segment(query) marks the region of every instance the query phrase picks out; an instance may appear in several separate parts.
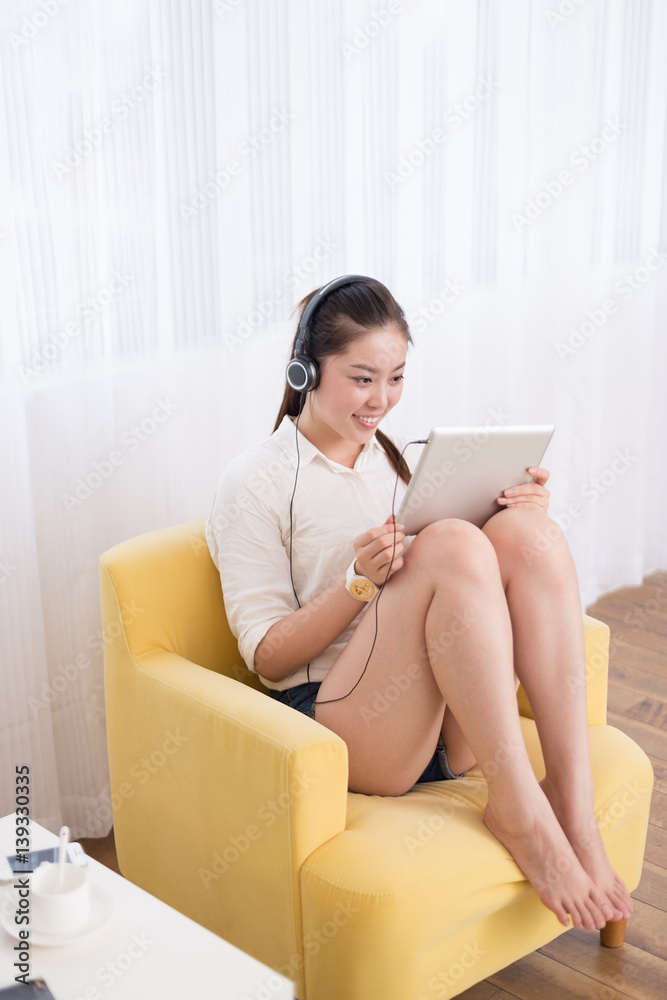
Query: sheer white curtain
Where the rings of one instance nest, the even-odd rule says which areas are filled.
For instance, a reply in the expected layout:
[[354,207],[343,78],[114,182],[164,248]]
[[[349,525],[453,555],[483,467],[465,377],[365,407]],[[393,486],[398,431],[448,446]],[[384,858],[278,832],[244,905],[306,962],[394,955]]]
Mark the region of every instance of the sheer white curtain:
[[14,764],[31,764],[34,817],[54,830],[64,818],[78,835],[102,835],[110,826],[97,568],[99,554],[115,542],[155,528],[206,516],[220,470],[233,455],[270,432],[278,405],[293,308],[303,294],[338,273],[368,273],[386,282],[407,311],[415,339],[403,401],[390,426],[422,437],[434,423],[555,422],[557,431],[545,462],[552,472],[552,513],[568,532],[586,604],[604,587],[638,583],[644,570],[667,565],[664,378],[667,367],[666,75],[667,8],[656,0],[588,0],[584,2],[283,0],[5,0],[0,7],[0,469],[1,811],[14,808]]

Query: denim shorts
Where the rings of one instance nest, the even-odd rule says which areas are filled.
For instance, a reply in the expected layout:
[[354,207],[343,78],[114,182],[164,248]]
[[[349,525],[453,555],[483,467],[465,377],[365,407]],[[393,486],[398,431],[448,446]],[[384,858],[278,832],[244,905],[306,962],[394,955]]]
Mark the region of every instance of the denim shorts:
[[[322,682],[313,682],[300,684],[284,690],[270,690],[270,696],[314,719],[315,719],[315,701]],[[454,774],[449,768],[445,745],[440,735],[433,756],[421,776],[417,779],[416,783],[447,780],[451,780],[463,776]]]

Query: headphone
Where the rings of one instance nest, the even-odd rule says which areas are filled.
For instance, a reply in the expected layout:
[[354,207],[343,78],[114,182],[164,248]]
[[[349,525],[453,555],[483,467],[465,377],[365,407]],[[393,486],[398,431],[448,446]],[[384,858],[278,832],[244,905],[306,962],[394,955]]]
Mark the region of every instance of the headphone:
[[367,276],[350,274],[337,277],[333,279],[321,288],[312,298],[304,310],[299,326],[295,348],[295,356],[288,363],[286,369],[286,379],[290,387],[298,392],[306,393],[317,386],[319,379],[319,367],[315,359],[308,355],[306,343],[310,325],[313,315],[327,295],[331,292],[346,285],[358,282],[380,284],[377,280]]

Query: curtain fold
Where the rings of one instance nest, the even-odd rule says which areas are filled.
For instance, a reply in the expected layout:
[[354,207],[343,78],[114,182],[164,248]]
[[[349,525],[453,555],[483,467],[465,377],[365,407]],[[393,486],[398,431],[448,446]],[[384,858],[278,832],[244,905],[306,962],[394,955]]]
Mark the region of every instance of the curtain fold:
[[0,784],[0,811],[13,810],[13,765],[31,764],[34,818],[55,831],[66,820],[76,836],[105,834],[111,817],[104,734],[103,649],[97,578],[99,554],[114,543],[148,530],[207,516],[220,471],[232,457],[271,431],[280,400],[295,307],[303,295],[341,272],[373,273],[391,288],[404,308],[414,335],[403,400],[388,427],[423,438],[435,424],[554,422],[557,430],[544,463],[551,470],[552,514],[565,531],[575,557],[584,606],[604,588],[639,583],[645,571],[667,565],[665,517],[667,242],[667,8],[657,0],[591,0],[579,5],[550,0],[430,0],[390,5],[384,0],[122,0],[85,2],[6,0],[0,7],[0,557],[0,745],[5,766]]

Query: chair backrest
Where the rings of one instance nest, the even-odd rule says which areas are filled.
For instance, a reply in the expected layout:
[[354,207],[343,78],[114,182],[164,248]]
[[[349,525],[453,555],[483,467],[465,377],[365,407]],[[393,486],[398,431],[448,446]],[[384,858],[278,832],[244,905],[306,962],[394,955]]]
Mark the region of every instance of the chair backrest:
[[258,677],[249,671],[239,653],[236,641],[227,623],[219,573],[210,555],[204,532],[204,520],[150,532],[121,543],[106,551],[100,558],[101,570],[109,574],[119,606],[119,612],[133,659],[139,662],[158,650],[172,651],[195,663],[266,692]]

